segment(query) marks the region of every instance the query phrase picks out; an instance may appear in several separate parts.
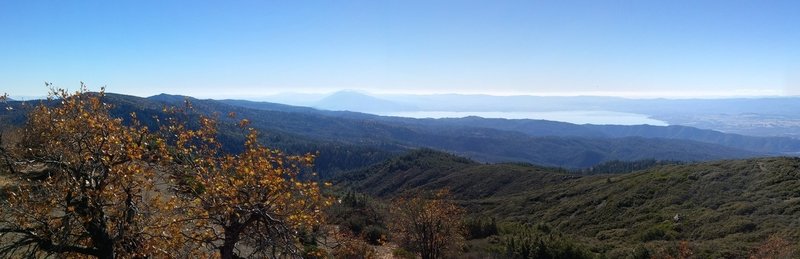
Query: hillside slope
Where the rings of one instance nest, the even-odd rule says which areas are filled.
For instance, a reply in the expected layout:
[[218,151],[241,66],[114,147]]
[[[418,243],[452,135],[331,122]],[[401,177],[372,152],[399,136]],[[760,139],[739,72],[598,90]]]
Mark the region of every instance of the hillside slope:
[[682,165],[664,165],[629,174],[582,176],[565,174],[563,170],[515,164],[480,164],[454,156],[430,151],[419,151],[338,177],[340,184],[383,198],[404,193],[416,193],[444,188],[450,189],[457,200],[474,214],[491,216],[506,220],[549,225],[592,246],[594,250],[610,255],[626,254],[636,246],[655,247],[671,246],[678,240],[688,240],[700,258],[745,257],[751,249],[774,234],[795,242],[800,239],[800,191],[800,158],[771,158],[721,161]]
[[561,184],[534,188],[521,193],[498,200],[484,200],[479,203],[497,205],[488,212],[519,219],[544,221],[565,231],[579,235],[593,242],[620,244],[631,244],[664,240],[688,240],[694,242],[700,251],[710,257],[728,257],[728,253],[741,257],[759,242],[774,234],[785,236],[794,241],[800,240],[800,229],[797,220],[800,214],[800,158],[766,158],[760,159],[716,162],[658,167],[627,175],[585,177]]
[[568,174],[562,169],[510,163],[500,164],[484,164],[443,152],[426,149],[413,151],[367,168],[351,172],[344,173],[335,178],[335,182],[352,187],[357,190],[381,197],[389,197],[406,193],[435,190],[445,188],[450,189],[458,199],[474,199],[508,195],[520,192],[530,186],[548,185],[562,182],[576,177]]

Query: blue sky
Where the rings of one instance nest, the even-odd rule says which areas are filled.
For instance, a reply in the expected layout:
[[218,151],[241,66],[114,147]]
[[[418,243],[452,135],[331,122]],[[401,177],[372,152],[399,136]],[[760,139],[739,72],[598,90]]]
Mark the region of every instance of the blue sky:
[[95,88],[105,85],[110,91],[145,96],[162,92],[207,97],[230,97],[261,96],[284,92],[330,92],[346,88],[377,93],[474,93],[497,94],[663,96],[800,95],[800,1],[437,1],[0,1],[0,91],[19,96],[43,95],[45,80],[63,88],[76,88],[81,80]]

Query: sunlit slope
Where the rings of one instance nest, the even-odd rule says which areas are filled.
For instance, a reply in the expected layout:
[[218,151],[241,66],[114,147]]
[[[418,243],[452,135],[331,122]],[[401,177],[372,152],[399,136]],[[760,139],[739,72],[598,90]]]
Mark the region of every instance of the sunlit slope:
[[473,213],[495,217],[506,220],[548,224],[604,251],[632,248],[640,245],[657,246],[680,240],[690,241],[699,254],[714,257],[729,255],[744,256],[748,250],[774,234],[793,240],[800,240],[800,163],[798,158],[771,158],[740,160],[729,160],[683,165],[665,165],[627,174],[580,176],[567,174],[564,170],[517,164],[487,165],[432,151],[419,151],[340,177],[342,184],[363,192],[385,197],[407,193],[415,193],[445,188],[450,189],[456,198]]

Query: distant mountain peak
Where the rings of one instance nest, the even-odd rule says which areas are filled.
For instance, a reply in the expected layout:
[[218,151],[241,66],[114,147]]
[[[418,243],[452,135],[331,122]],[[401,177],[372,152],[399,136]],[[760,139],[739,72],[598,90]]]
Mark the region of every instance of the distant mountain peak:
[[344,93],[349,93],[365,95],[372,95],[368,92],[363,90],[351,89],[342,89],[331,94],[331,95],[335,94]]
[[388,102],[388,100],[384,100],[380,98],[374,96],[367,92],[355,90],[343,90],[335,92],[334,92],[326,96],[323,100],[327,99],[338,98],[358,98],[371,99],[375,99]]
[[331,110],[347,111],[370,112],[397,111],[410,110],[414,108],[413,106],[399,103],[379,98],[362,92],[350,90],[344,90],[333,93],[317,102],[314,106],[316,108]]
[[177,95],[162,93],[160,94],[148,97],[146,99],[159,101],[166,102],[180,102],[189,99],[191,100],[196,98],[194,98],[189,96]]
[[159,93],[161,94],[154,95],[146,98],[167,98],[182,97],[186,97],[188,96],[178,95],[163,93]]

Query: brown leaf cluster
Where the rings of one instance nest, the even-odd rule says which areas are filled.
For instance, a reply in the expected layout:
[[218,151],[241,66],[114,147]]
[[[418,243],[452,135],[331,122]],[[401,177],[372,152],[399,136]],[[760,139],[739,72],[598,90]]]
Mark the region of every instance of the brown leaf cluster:
[[194,129],[185,123],[172,122],[166,129],[174,137],[175,159],[179,162],[171,164],[171,171],[177,182],[176,186],[183,199],[188,201],[185,211],[193,220],[193,225],[186,233],[190,238],[220,251],[223,258],[232,256],[237,242],[244,241],[250,248],[250,253],[276,257],[301,254],[301,250],[296,241],[296,232],[322,223],[322,208],[330,204],[330,200],[322,196],[317,182],[301,180],[300,175],[313,164],[314,155],[291,156],[262,145],[258,141],[258,131],[248,127],[247,120],[241,120],[238,125],[246,135],[243,152],[239,154],[220,154],[220,143],[216,142],[216,120],[201,115],[198,128]]
[[144,257],[235,257],[243,253],[277,256],[291,256],[298,255],[296,231],[319,223],[321,209],[329,202],[320,192],[317,182],[300,180],[300,175],[313,163],[314,155],[292,156],[260,145],[257,131],[248,128],[245,120],[240,125],[246,133],[244,151],[238,154],[223,154],[217,139],[217,120],[201,116],[193,129],[189,122],[174,116],[166,119],[161,131],[153,133],[139,122],[135,113],[126,121],[110,116],[111,105],[103,103],[104,91],[90,93],[83,85],[78,92],[72,93],[62,90],[53,90],[49,99],[33,109],[16,145],[8,147],[0,143],[3,165],[19,183],[5,191],[7,197],[0,208],[0,256],[32,256],[55,255],[73,257],[123,258]]
[[449,200],[449,195],[447,191],[439,191],[430,198],[415,196],[408,198],[398,198],[393,203],[392,216],[394,220],[390,227],[401,245],[412,251],[420,254],[423,259],[444,258],[452,256],[460,251],[464,243],[463,209]]

